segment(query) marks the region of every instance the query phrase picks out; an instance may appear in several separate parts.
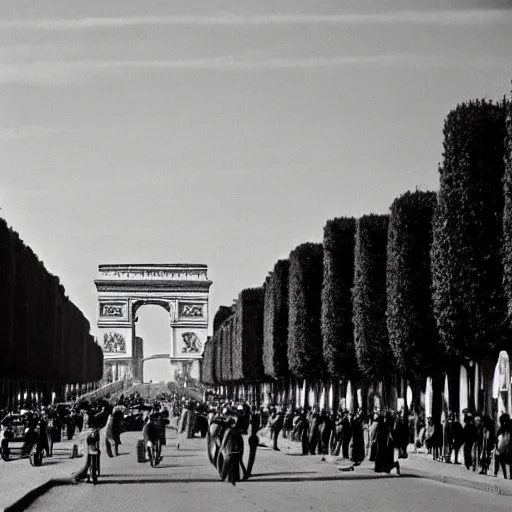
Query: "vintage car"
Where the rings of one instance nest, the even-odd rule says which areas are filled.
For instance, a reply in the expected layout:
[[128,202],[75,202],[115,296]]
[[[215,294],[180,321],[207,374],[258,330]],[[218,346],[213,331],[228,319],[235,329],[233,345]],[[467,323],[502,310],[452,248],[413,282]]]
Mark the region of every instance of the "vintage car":
[[18,414],[10,414],[2,419],[1,423],[4,428],[9,426],[9,429],[12,433],[12,441],[23,441],[25,433],[26,426],[26,419],[24,415]]

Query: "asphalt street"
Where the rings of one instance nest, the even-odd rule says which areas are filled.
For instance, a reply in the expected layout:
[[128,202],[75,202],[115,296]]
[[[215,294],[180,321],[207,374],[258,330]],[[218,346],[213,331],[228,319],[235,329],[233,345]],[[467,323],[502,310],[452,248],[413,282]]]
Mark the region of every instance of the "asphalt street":
[[152,468],[147,464],[136,463],[135,443],[139,433],[123,433],[119,457],[110,459],[102,455],[102,472],[98,486],[85,483],[73,486],[56,487],[35,501],[28,510],[32,511],[73,512],[132,512],[158,511],[187,512],[206,511],[210,512],[247,511],[256,512],[365,511],[420,512],[467,511],[511,511],[512,505],[511,498],[473,490],[455,487],[405,475],[376,475],[371,470],[358,468],[350,473],[340,472],[336,466],[317,457],[292,456],[259,447],[252,479],[234,486],[221,482],[216,472],[207,459],[204,439],[182,440],[180,450],[176,449],[175,431],[168,431],[168,444],[163,450],[164,459],[158,467]]

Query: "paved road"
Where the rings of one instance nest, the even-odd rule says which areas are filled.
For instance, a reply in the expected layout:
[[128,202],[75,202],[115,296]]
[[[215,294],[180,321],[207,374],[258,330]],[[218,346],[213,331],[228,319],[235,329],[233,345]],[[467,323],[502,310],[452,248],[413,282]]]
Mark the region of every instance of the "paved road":
[[28,510],[34,511],[71,512],[108,511],[133,512],[158,511],[187,512],[206,511],[210,512],[231,511],[249,512],[374,511],[430,511],[434,512],[455,511],[510,511],[512,506],[511,498],[472,490],[459,488],[407,476],[379,476],[367,469],[344,474],[333,465],[310,457],[292,456],[263,449],[258,450],[253,479],[235,486],[220,482],[217,474],[207,460],[202,439],[187,440],[177,451],[173,438],[164,449],[164,459],[159,467],[153,469],[147,464],[137,464],[133,445],[138,434],[125,433],[119,457],[113,459],[102,458],[102,474],[99,485],[85,484],[55,488],[37,500]]

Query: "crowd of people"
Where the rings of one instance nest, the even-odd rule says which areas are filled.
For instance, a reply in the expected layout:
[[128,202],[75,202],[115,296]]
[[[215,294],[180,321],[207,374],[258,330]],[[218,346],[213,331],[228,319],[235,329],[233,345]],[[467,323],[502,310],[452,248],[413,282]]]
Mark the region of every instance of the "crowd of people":
[[512,423],[508,414],[501,414],[497,428],[490,417],[480,414],[471,414],[468,410],[464,411],[463,426],[452,412],[447,414],[444,422],[434,422],[431,417],[425,419],[423,414],[412,413],[405,418],[403,411],[375,412],[367,416],[360,410],[353,413],[342,409],[335,415],[326,409],[320,410],[311,407],[303,408],[271,407],[260,409],[262,427],[269,427],[273,450],[278,450],[278,438],[289,439],[302,443],[302,455],[329,454],[349,459],[357,466],[366,458],[375,463],[375,472],[390,472],[394,467],[399,473],[400,467],[398,460],[394,460],[395,452],[399,459],[408,458],[408,448],[411,444],[416,452],[423,450],[436,460],[458,464],[461,451],[466,469],[487,474],[494,460],[494,476],[502,469],[504,477],[507,478],[506,464],[512,464],[511,441]]
[[251,424],[254,434],[263,428],[267,430],[274,450],[278,451],[280,438],[300,443],[303,455],[331,455],[351,461],[350,471],[366,459],[374,463],[374,471],[389,473],[394,470],[400,473],[399,459],[408,458],[408,450],[423,451],[431,455],[434,460],[459,464],[461,456],[466,469],[487,475],[492,466],[495,477],[501,469],[507,479],[507,465],[512,464],[512,422],[508,414],[501,414],[496,425],[490,417],[465,410],[462,424],[454,413],[447,413],[443,422],[435,422],[421,412],[404,415],[404,411],[380,411],[365,415],[361,409],[351,412],[342,408],[335,414],[325,409],[270,406],[258,408],[243,401],[230,401],[211,395],[207,401],[196,401],[176,393],[159,395],[150,405],[137,392],[127,397],[122,396],[114,402],[104,398],[50,406],[1,411],[2,451],[13,438],[13,424],[21,418],[25,427],[25,441],[22,455],[26,455],[37,431],[37,442],[48,457],[52,457],[53,443],[61,441],[63,431],[72,436],[77,429],[89,428],[90,432],[86,438],[87,455],[84,467],[77,474],[77,479],[87,478],[90,471],[91,457],[100,453],[100,429],[104,429],[104,446],[109,457],[117,457],[122,433],[132,418],[137,417],[137,430],[142,430],[145,447],[148,441],[156,447],[156,465],[161,458],[161,447],[166,444],[166,429],[168,425],[176,429],[178,450],[183,439],[200,435],[205,438],[212,421],[231,427],[236,426],[241,435],[248,434]]

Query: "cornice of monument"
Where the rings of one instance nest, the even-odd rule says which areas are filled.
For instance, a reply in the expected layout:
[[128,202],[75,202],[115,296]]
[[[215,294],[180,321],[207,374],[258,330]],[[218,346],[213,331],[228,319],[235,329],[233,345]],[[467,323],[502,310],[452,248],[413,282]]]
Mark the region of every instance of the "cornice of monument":
[[167,280],[151,280],[126,280],[122,281],[112,280],[94,280],[98,292],[131,292],[154,291],[162,292],[167,291],[170,293],[178,289],[181,291],[196,291],[201,292],[208,291],[213,282],[209,280],[203,281],[189,281]]
[[208,280],[207,271],[207,265],[199,264],[103,264],[98,266],[98,276],[94,283],[98,290],[105,288],[105,286],[111,287],[115,282],[123,286],[122,290],[126,290],[125,284],[139,287],[144,287],[144,283],[149,283],[149,285],[155,288],[164,288],[171,285],[175,288],[190,287],[189,283],[195,283],[202,289],[208,289],[212,282]]

